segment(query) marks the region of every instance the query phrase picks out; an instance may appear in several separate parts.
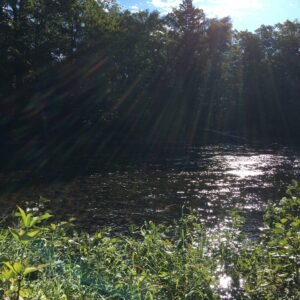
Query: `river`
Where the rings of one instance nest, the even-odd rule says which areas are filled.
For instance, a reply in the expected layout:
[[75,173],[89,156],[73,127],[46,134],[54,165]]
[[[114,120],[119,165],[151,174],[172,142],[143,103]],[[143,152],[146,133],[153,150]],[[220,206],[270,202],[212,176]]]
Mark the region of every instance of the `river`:
[[[6,214],[18,205],[35,209],[50,209],[54,214],[63,219],[74,215],[77,219],[77,223],[84,228],[95,229],[104,225],[112,226],[118,230],[122,230],[132,224],[141,224],[146,220],[153,220],[157,222],[169,222],[173,219],[179,218],[185,206],[197,209],[201,222],[209,226],[226,223],[228,216],[233,209],[239,210],[246,218],[245,231],[254,235],[262,219],[262,211],[268,201],[275,201],[284,195],[285,189],[292,179],[300,179],[300,149],[275,145],[271,147],[256,147],[244,145],[214,145],[192,148],[179,155],[172,155],[145,161],[139,159],[112,165],[104,170],[99,168],[86,174],[73,176],[67,179],[60,177],[49,179],[45,174],[33,177],[26,171],[4,172],[0,173],[1,187],[0,205],[2,214]],[[57,172],[63,172],[63,167]]]

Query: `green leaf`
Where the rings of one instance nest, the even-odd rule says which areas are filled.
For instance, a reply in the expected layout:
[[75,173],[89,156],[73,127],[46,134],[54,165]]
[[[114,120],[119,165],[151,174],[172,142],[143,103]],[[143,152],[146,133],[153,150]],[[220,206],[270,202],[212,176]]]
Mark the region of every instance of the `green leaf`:
[[13,265],[13,267],[16,273],[19,274],[20,274],[23,269],[24,268],[22,264],[18,262],[15,262]]
[[69,225],[70,223],[66,221],[63,221],[59,223],[61,226],[65,225]]
[[299,182],[298,181],[293,179],[292,181],[292,185],[295,189],[296,188],[299,186]]
[[27,227],[29,225],[27,215],[23,209],[18,206],[19,213],[16,213],[16,216],[21,216],[24,226]]
[[34,267],[28,267],[26,268],[25,269],[23,275],[25,276],[30,273],[32,273],[38,271],[38,268]]
[[26,222],[25,225],[24,223],[25,227],[29,228],[31,223],[32,218],[32,214],[30,212],[29,214],[27,214],[26,218]]
[[40,270],[47,267],[49,265],[47,264],[41,264],[37,266],[37,269]]
[[159,277],[162,278],[166,278],[170,275],[166,272],[161,272],[160,274],[159,272]]
[[20,239],[20,237],[18,231],[14,229],[10,228],[9,229],[9,230],[15,239],[19,241]]
[[33,217],[30,223],[30,227],[32,227],[37,223],[39,222],[39,218],[37,217]]
[[300,225],[300,219],[293,221],[291,224],[292,227],[295,228],[299,227]]
[[56,230],[57,226],[56,224],[52,223],[51,222],[50,227],[53,231]]
[[15,271],[13,265],[9,262],[4,262],[4,263],[9,269],[15,273]]
[[31,230],[31,231],[27,233],[27,237],[28,235],[31,239],[32,238],[36,236],[40,233],[40,230]]
[[22,225],[27,228],[34,226],[35,223],[37,222],[38,218],[33,218],[33,217],[32,213],[30,213],[26,214],[24,210],[19,207],[18,208],[19,212],[16,213],[15,216],[20,217],[21,217],[21,225]]
[[8,269],[7,269],[2,272],[2,276],[6,279],[9,280],[15,276],[16,275],[12,270]]
[[147,295],[149,300],[154,300],[154,298],[151,292],[148,292]]
[[30,294],[29,290],[25,289],[21,289],[20,292],[20,296],[24,298],[28,298],[30,295]]
[[46,220],[52,217],[54,215],[48,214],[50,213],[46,213],[39,217],[39,218],[42,222],[42,220]]

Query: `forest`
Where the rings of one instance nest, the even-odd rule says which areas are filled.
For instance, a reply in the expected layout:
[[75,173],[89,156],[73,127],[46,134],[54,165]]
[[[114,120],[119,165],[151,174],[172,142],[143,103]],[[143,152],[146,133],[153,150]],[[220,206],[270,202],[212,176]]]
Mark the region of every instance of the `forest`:
[[[0,134],[2,165],[15,154],[15,161],[33,161],[47,157],[49,153],[68,156],[91,152],[98,153],[106,149],[134,147],[135,151],[140,147],[151,149],[168,146],[192,146],[220,140],[250,142],[268,141],[273,142],[296,143],[299,136],[300,86],[300,25],[298,20],[291,20],[271,26],[263,25],[254,32],[234,30],[230,18],[208,18],[202,9],[196,8],[191,0],[185,0],[169,14],[161,15],[156,11],[131,12],[123,9],[113,0],[96,1],[92,0],[16,0],[2,1],[0,12]],[[33,154],[29,157],[19,158],[24,151]]]

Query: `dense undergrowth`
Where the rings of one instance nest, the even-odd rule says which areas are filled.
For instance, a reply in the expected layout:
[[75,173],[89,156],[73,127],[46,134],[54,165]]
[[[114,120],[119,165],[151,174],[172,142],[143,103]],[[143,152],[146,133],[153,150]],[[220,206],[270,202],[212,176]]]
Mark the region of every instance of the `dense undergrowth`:
[[108,227],[96,233],[78,233],[69,221],[56,224],[51,223],[51,215],[47,213],[38,215],[20,208],[16,214],[17,222],[7,229],[3,227],[0,232],[0,299],[143,299],[147,300],[156,299],[235,299],[299,299],[299,254],[300,240],[299,235],[300,187],[296,181],[287,189],[287,196],[277,205],[269,205],[264,216],[264,227],[258,241],[249,240],[242,231],[243,219],[237,214],[232,215],[232,226],[217,233],[208,234],[197,220],[196,215],[192,212],[172,226],[159,225],[149,222],[138,228],[132,228],[128,235],[116,236]]

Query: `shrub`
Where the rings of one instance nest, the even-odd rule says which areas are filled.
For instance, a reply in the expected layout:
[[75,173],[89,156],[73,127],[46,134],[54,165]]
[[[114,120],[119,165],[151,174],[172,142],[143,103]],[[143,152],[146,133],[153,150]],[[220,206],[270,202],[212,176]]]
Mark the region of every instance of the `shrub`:
[[[193,211],[172,226],[161,225],[147,222],[140,228],[132,227],[128,234],[115,235],[109,227],[95,233],[77,232],[71,222],[50,223],[51,215],[47,213],[36,216],[19,208],[16,214],[18,222],[11,228],[0,230],[0,263],[2,264],[0,276],[0,292],[5,299],[142,299],[218,299],[227,293],[235,299],[299,299],[299,230],[300,188],[296,181],[287,190],[287,197],[283,198],[278,205],[269,205],[264,216],[265,225],[260,238],[256,241],[249,240],[242,231],[243,220],[237,213],[232,214],[232,227],[213,234],[208,234],[197,221],[196,215]],[[224,277],[228,279],[229,286],[221,288],[219,282]]]

